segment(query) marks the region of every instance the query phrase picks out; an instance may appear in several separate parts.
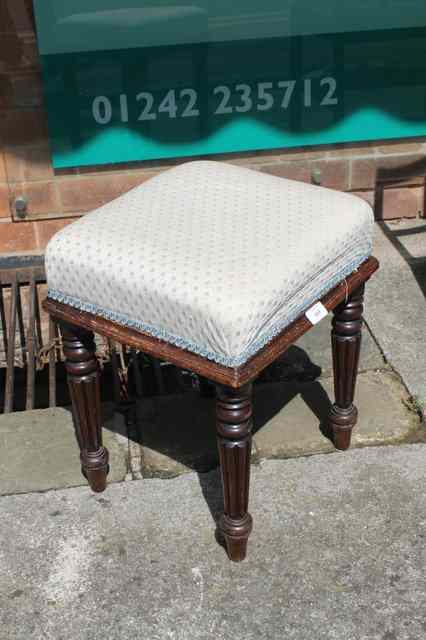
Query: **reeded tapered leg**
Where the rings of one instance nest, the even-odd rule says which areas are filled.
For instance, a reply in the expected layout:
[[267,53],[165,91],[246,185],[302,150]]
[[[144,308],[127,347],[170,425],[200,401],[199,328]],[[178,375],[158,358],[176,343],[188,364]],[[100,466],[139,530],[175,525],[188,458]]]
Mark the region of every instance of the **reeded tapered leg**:
[[335,401],[329,415],[329,424],[332,429],[335,447],[341,450],[349,449],[351,438],[351,432],[357,421],[358,414],[357,409],[353,403],[360,354],[364,284],[350,295],[347,301],[342,303],[334,309],[332,336]]
[[217,385],[216,415],[217,419],[217,433],[221,470],[224,499],[224,512],[219,521],[218,527],[225,539],[228,554],[231,560],[240,561],[245,558],[248,538],[252,529],[252,519],[248,510],[251,446],[252,412],[252,385],[248,384],[236,390],[226,386]]
[[93,333],[71,325],[63,323],[61,327],[63,342],[63,349],[66,360],[65,364],[67,372],[68,382],[72,404],[74,422],[77,438],[80,448],[80,456],[83,474],[85,475],[92,490],[96,492],[101,492],[105,489],[108,470],[108,450],[102,446],[101,408],[100,395],[100,371],[98,362],[95,355],[96,348]]

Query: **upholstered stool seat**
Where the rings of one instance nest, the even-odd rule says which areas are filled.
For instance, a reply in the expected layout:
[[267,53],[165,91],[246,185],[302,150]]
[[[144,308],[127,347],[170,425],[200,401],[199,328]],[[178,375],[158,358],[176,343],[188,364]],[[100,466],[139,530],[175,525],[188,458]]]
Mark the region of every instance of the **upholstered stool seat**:
[[251,432],[251,381],[329,310],[334,312],[332,337],[336,400],[328,416],[329,431],[337,448],[346,449],[358,414],[353,402],[360,347],[364,284],[379,265],[372,255],[373,214],[368,204],[353,196],[217,162],[191,162],[165,172],[66,227],[52,238],[46,250],[46,267],[49,289],[44,308],[60,323],[83,471],[96,492],[105,488],[109,454],[102,445],[99,379],[93,331],[200,374],[217,384],[217,431],[224,492],[224,513],[219,524],[232,560],[243,559],[252,521],[248,511],[248,498]]
[[287,326],[305,309],[348,275],[371,254],[373,217],[369,204],[353,196],[216,162],[192,162],[165,172],[88,215],[56,234],[47,247],[46,260],[50,298],[142,331],[227,366],[240,366]]

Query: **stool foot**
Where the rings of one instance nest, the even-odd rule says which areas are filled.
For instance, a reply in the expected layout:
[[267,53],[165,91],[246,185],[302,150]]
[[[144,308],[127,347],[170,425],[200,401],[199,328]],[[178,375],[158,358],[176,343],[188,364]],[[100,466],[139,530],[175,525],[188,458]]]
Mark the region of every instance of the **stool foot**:
[[219,530],[225,541],[227,552],[230,559],[235,562],[239,562],[245,559],[247,550],[247,545],[249,536],[252,530],[252,519],[249,513],[243,520],[233,520],[223,514],[219,522]]
[[82,473],[86,478],[90,487],[93,491],[98,493],[104,491],[106,487],[107,479],[109,468],[108,461],[109,455],[107,449],[102,446],[98,451],[92,452],[87,451],[81,452],[80,456],[82,467]]
[[328,420],[330,431],[333,435],[333,441],[337,449],[346,450],[350,447],[352,429],[356,425],[358,414],[357,409],[353,403],[358,369],[361,340],[364,284],[350,295],[346,301],[337,306],[334,311],[332,338],[335,402],[329,413]]
[[93,491],[102,492],[106,486],[106,479],[108,472],[108,450],[102,446],[102,433],[100,391],[100,372],[95,353],[96,349],[93,333],[70,324],[61,323],[61,329],[68,382],[72,404],[74,425],[79,446],[82,471]]
[[252,388],[249,384],[237,389],[218,385],[216,405],[217,409],[217,432],[224,500],[224,512],[219,522],[218,527],[225,540],[229,557],[233,561],[242,561],[245,557],[248,538],[252,529],[252,519],[248,511],[250,468],[252,416]]
[[344,451],[350,447],[351,441],[352,430],[356,423],[358,414],[357,408],[353,405],[346,410],[342,410],[335,404],[332,408],[329,415],[329,423],[332,430],[333,438],[333,442],[336,449]]

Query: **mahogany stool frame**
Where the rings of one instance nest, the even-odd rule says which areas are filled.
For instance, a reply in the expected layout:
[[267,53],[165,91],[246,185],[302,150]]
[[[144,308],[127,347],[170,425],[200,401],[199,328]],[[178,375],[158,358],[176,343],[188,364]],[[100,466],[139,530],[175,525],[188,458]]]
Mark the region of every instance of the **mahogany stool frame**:
[[[247,362],[238,368],[229,368],[138,331],[47,298],[42,306],[60,326],[63,339],[63,348],[73,411],[73,416],[83,473],[93,491],[100,492],[105,489],[108,470],[108,452],[102,444],[102,432],[100,390],[100,370],[95,353],[94,332],[198,374],[215,383],[217,391],[216,408],[217,435],[224,499],[224,510],[217,527],[225,540],[230,560],[239,561],[245,558],[248,538],[252,529],[252,518],[248,511],[252,417],[252,382],[262,370],[284,353],[294,342],[313,326],[304,313]],[[328,417],[328,423],[336,449],[345,450],[350,446],[351,432],[357,421],[357,409],[353,403],[360,351],[364,287],[365,283],[378,268],[378,261],[371,256],[350,275],[325,295],[321,301],[328,311],[333,311],[332,336],[335,400]]]

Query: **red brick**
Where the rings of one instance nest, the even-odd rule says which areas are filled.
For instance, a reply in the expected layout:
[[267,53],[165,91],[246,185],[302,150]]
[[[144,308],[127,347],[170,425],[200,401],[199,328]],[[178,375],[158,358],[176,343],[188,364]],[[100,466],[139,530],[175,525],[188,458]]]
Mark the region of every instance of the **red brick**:
[[37,71],[30,71],[23,73],[14,73],[12,79],[12,107],[38,107],[42,105],[43,101],[43,92],[41,74]]
[[56,219],[39,221],[35,223],[36,232],[38,247],[39,249],[44,250],[48,242],[53,235],[66,226],[76,220],[73,218],[64,218],[62,219]]
[[377,217],[380,219],[414,218],[423,214],[423,189],[417,188],[385,188],[383,194],[383,208],[382,212],[377,212]]
[[287,163],[279,162],[261,167],[262,171],[268,174],[309,183],[312,182],[312,175],[313,171],[318,171],[321,179],[321,185],[326,187],[344,191],[348,189],[349,183],[348,174],[349,164],[347,160],[320,160],[311,163],[307,161],[301,162],[291,162]]
[[[150,161],[136,161],[120,163],[111,163],[96,165],[78,167],[77,172],[82,175],[87,175],[111,173],[116,174],[141,172],[146,171],[152,175],[153,171],[157,172],[187,162],[193,161],[196,157],[192,157],[188,158],[183,158],[169,159]],[[230,157],[232,158],[233,154],[227,154],[221,159],[224,161],[230,161]]]
[[356,160],[352,162],[351,189],[370,189],[376,187],[377,164],[375,159],[371,158],[372,159]]
[[63,178],[58,179],[58,183],[63,210],[65,212],[84,212],[98,207],[110,201],[153,176],[154,173],[130,173],[128,174],[100,174],[91,176]]
[[5,154],[7,175],[10,182],[16,182],[51,179],[54,175],[51,163],[51,153],[48,144],[39,144],[41,145],[28,147],[24,146],[14,147],[10,147],[6,149]]
[[298,181],[310,183],[311,181],[311,168],[309,162],[292,162],[286,163],[278,162],[274,164],[261,166],[262,171],[271,175]]
[[32,222],[0,222],[0,253],[14,253],[19,252],[32,251],[36,249],[36,242],[34,226]]
[[[10,76],[4,75],[0,75],[1,90],[0,91],[0,109],[1,117],[3,117],[3,111],[10,109],[13,102],[12,91],[12,80]],[[1,129],[1,120],[0,122],[0,131]]]
[[[160,168],[167,165],[171,165],[171,166],[191,161],[196,159],[199,160],[208,160],[222,162],[228,162],[226,163],[242,166],[250,166],[254,163],[258,162],[257,152],[253,151],[248,152],[232,152],[211,154],[182,158],[177,157],[177,158],[166,159],[162,161],[153,163]],[[145,168],[150,165],[149,161],[144,163]]]
[[[23,53],[23,45],[21,40],[13,33],[3,33],[0,38],[0,59],[2,63],[3,71],[8,71],[20,67],[22,63]],[[1,19],[1,12],[0,14],[0,21]]]
[[373,142],[364,142],[362,143],[346,143],[335,145],[329,147],[329,157],[332,158],[366,157],[370,156],[375,155],[376,152],[374,147],[375,143]]
[[356,192],[352,192],[352,194],[365,200],[370,206],[374,208],[375,204],[375,192],[373,191],[354,191]]
[[0,33],[7,32],[13,32],[16,30],[13,21],[12,17],[10,13],[8,4],[7,0],[0,0]]
[[352,175],[350,188],[353,190],[366,190],[375,188],[377,179],[389,181],[400,182],[404,181],[405,184],[422,184],[423,179],[422,174],[424,175],[426,171],[426,161],[422,153],[417,155],[395,156],[378,156],[373,158],[363,159],[356,159],[352,161]]
[[31,216],[39,217],[45,215],[61,212],[61,208],[57,185],[54,181],[40,181],[38,182],[32,182],[14,183],[10,185],[11,198],[12,202],[17,196],[22,196],[26,198],[28,202],[27,218],[31,218]]
[[36,41],[34,36],[27,34],[23,37],[17,37],[16,33],[2,33],[0,39],[0,57],[2,73],[8,73],[25,70],[27,71],[40,69],[40,59]]
[[29,68],[40,69],[41,67],[41,62],[37,42],[35,36],[31,34],[26,34],[26,37],[22,39],[23,51],[23,57],[21,63],[21,67],[24,68],[31,69]]
[[299,161],[323,158],[327,156],[328,150],[326,146],[316,147],[308,147],[304,147],[287,149],[280,149],[260,151],[256,152],[256,153],[260,158],[265,157],[266,160],[270,156],[269,160],[275,160],[283,162],[294,161]]
[[30,31],[34,29],[32,14],[33,13],[32,2],[31,0],[0,0],[0,31],[15,32]]
[[422,151],[424,147],[423,142],[419,141],[414,141],[410,142],[406,141],[396,142],[393,140],[391,141],[385,141],[378,145],[376,141],[376,147],[379,153],[384,154],[391,154],[395,155],[404,154],[415,154]]
[[33,144],[41,140],[46,142],[48,138],[46,116],[43,109],[17,109],[15,110],[8,110],[2,113],[0,120],[0,138],[2,138],[4,144],[11,146],[25,144]]
[[0,59],[2,63],[2,71],[9,72],[19,70],[39,70],[41,65],[36,39],[34,34],[28,33],[20,34],[18,38],[17,33],[2,33],[0,40]]
[[342,191],[346,191],[349,187],[349,162],[346,160],[327,160],[325,161],[320,161],[312,163],[311,170],[312,172],[316,171],[320,171],[321,183],[320,181],[321,186]]
[[79,168],[77,167],[74,167],[70,168],[56,168],[54,169],[54,173],[55,177],[66,177],[75,176],[79,174]]
[[0,182],[6,182],[7,180],[6,166],[5,161],[5,157],[4,153],[0,150]]
[[9,197],[9,189],[7,183],[0,183],[0,218],[10,217],[11,213],[10,214]]

